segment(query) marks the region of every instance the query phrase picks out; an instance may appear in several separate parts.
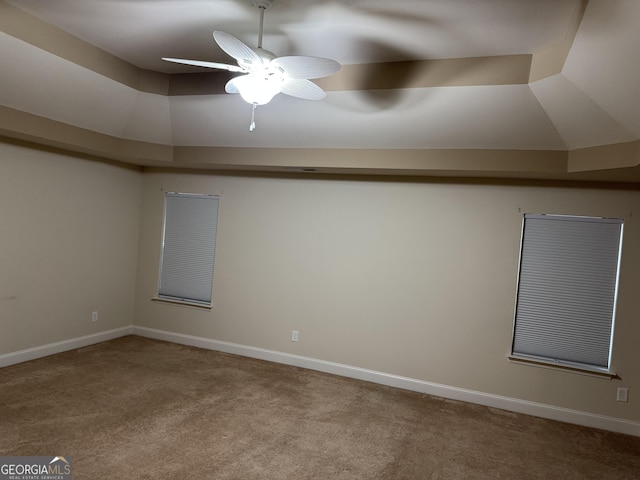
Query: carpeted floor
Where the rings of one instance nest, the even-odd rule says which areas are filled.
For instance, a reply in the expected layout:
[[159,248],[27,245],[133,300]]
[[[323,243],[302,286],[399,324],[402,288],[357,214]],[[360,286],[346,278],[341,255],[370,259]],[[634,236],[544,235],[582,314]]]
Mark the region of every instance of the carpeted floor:
[[451,479],[637,480],[640,476],[640,439],[424,395],[298,368],[131,336],[94,346],[0,369],[0,455],[67,455],[73,459],[73,479],[214,479],[218,480]]

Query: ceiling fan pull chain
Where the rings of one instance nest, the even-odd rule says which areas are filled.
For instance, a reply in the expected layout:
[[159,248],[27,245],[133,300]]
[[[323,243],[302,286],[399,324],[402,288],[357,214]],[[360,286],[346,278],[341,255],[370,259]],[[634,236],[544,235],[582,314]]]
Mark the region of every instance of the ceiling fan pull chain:
[[252,132],[254,131],[256,126],[255,123],[255,116],[256,104],[252,104],[251,120],[250,122],[249,131]]

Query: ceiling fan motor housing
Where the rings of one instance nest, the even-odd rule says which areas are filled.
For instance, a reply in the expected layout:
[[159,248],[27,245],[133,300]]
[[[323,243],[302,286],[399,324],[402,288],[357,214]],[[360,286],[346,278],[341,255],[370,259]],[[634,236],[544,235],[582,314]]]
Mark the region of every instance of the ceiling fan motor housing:
[[252,0],[252,6],[265,9],[269,8],[273,3],[273,0]]

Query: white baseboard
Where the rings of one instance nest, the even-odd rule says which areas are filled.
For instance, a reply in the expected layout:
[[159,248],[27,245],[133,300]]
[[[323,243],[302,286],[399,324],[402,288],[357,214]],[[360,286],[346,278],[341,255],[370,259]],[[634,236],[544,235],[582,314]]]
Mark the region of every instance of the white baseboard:
[[44,345],[6,354],[0,355],[0,368],[19,363],[83,347],[110,340],[116,338],[132,334],[133,329],[132,325],[120,328],[67,340]]
[[290,365],[408,390],[529,415],[640,437],[640,422],[626,420],[543,404],[439,384],[322,360],[248,346],[149,328],[132,326],[132,334],[141,336],[186,345]]
[[323,360],[248,346],[138,326],[129,326],[10,353],[0,356],[0,368],[19,363],[87,346],[132,334],[165,341],[254,358],[304,368],[427,394],[535,416],[640,437],[640,422],[626,420],[512,398],[444,385]]

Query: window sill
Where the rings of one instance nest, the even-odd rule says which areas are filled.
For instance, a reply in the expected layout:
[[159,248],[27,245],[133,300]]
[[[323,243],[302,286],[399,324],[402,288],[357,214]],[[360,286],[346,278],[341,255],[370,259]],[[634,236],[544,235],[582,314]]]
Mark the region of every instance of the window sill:
[[507,359],[511,362],[536,367],[562,371],[601,378],[610,380],[618,377],[615,372],[609,371],[605,369],[600,370],[595,368],[594,369],[584,368],[568,364],[559,363],[555,363],[551,361],[546,361],[539,359],[521,357],[517,356],[509,355]]
[[193,302],[187,300],[173,299],[156,297],[152,297],[151,300],[155,302],[182,306],[200,309],[203,310],[212,310],[212,304],[205,304]]

